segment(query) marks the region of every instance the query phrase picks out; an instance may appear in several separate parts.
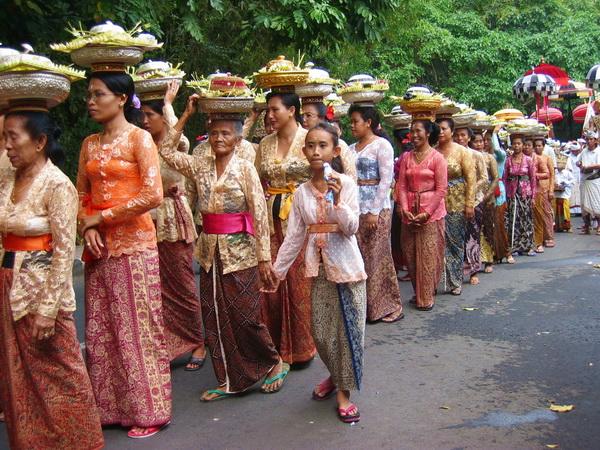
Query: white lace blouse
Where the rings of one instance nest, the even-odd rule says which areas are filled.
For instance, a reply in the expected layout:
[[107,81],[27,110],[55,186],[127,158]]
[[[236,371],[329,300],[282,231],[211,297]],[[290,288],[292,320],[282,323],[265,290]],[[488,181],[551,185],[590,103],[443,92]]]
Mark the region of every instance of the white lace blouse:
[[367,278],[362,257],[355,237],[359,224],[359,212],[357,188],[353,180],[348,176],[340,174],[342,186],[340,201],[336,207],[326,200],[325,195],[316,189],[311,181],[303,183],[295,193],[291,213],[288,219],[287,233],[278,253],[274,266],[274,270],[278,278],[282,281],[304,245],[309,225],[323,223],[339,225],[340,232],[330,233],[309,233],[305,256],[305,277],[314,277],[318,275],[320,263],[324,265],[325,275],[328,280],[335,283],[348,283],[361,281]]
[[[356,161],[357,175],[359,187],[359,194],[360,214],[379,214],[382,209],[391,209],[390,195],[390,191],[393,180],[394,155],[392,145],[385,139],[379,137],[360,151],[356,151],[356,143],[351,145],[350,149],[356,156]],[[369,185],[360,185],[360,180],[379,180],[379,184]]]

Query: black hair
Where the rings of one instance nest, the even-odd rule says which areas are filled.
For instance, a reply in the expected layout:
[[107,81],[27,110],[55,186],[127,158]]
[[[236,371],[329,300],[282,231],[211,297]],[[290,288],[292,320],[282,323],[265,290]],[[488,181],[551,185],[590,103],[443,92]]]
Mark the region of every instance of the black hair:
[[303,108],[307,108],[305,107],[311,105],[316,108],[318,117],[323,120],[327,119],[326,118],[327,112],[327,107],[321,102],[314,102],[303,104]]
[[455,123],[453,119],[449,117],[445,117],[447,118],[437,118],[435,121],[436,124],[441,125],[441,123],[446,122],[453,133],[455,129]]
[[295,112],[294,117],[297,123],[302,123],[300,99],[298,95],[294,93],[269,92],[266,96],[267,104],[271,98],[279,97],[284,106],[289,109],[294,106]]
[[150,100],[142,102],[142,106],[146,106],[156,113],[162,116],[163,114],[164,100],[161,100],[158,99],[154,100]]
[[63,150],[58,141],[61,135],[61,131],[47,112],[37,111],[20,111],[18,112],[11,112],[6,115],[6,118],[11,117],[23,117],[25,120],[24,127],[31,139],[38,139],[42,136],[46,135],[46,144],[44,148],[44,152],[47,158],[51,160],[53,164],[60,166],[64,163],[65,155]]
[[466,126],[458,126],[460,127],[455,127],[455,129],[463,129],[467,130],[467,132],[469,140],[471,140],[474,134],[473,130],[470,127]]
[[372,131],[375,135],[389,139],[389,137],[383,131],[380,127],[380,123],[381,119],[379,114],[375,107],[371,106],[366,106],[358,104],[352,104],[348,112],[348,116],[352,116],[353,113],[357,112],[365,122],[369,120],[371,121],[370,127]]
[[[339,137],[336,130],[333,125],[325,121],[321,121],[316,125],[309,130],[309,133],[314,130],[321,130],[326,132],[330,135],[334,147],[339,146]],[[339,173],[344,173],[342,161],[340,156],[337,156],[332,159],[331,165],[334,170]]]
[[524,145],[525,139],[523,135],[514,135],[510,137],[511,143],[511,144],[513,143],[515,139],[520,139]]
[[133,97],[135,93],[135,86],[133,80],[129,74],[122,72],[93,72],[89,79],[97,79],[103,82],[112,93],[116,95],[126,95],[126,99],[124,107],[124,113],[126,120],[137,125],[139,119],[139,114],[135,112],[138,111],[134,106],[133,101]]
[[[427,134],[429,134],[428,141],[429,145],[432,146],[436,145],[438,143],[440,132],[440,127],[437,120],[433,122],[429,120],[419,119],[411,121],[413,126],[417,123],[422,124]],[[446,119],[439,119],[442,120],[448,120]]]

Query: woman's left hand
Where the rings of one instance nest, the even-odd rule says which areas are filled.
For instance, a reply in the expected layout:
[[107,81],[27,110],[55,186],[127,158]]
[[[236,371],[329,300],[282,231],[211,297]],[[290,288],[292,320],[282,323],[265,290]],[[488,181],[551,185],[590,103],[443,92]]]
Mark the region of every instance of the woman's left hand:
[[31,334],[34,339],[38,341],[43,341],[48,339],[52,337],[55,333],[55,319],[49,318],[35,313]]
[[341,179],[338,174],[332,173],[329,180],[327,182],[329,189],[332,191],[334,199],[334,205],[338,205],[340,199],[340,195],[342,188]]
[[90,216],[86,216],[79,218],[78,223],[78,227],[79,233],[82,237],[89,228],[94,228],[98,226],[103,222],[103,218],[101,212]]

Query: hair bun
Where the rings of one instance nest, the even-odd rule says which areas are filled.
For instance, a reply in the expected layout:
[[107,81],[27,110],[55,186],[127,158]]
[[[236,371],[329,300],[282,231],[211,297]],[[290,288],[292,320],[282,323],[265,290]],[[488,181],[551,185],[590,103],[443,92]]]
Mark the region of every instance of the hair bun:
[[62,132],[61,128],[57,126],[58,127],[55,127],[53,134],[53,138],[56,140],[60,139]]

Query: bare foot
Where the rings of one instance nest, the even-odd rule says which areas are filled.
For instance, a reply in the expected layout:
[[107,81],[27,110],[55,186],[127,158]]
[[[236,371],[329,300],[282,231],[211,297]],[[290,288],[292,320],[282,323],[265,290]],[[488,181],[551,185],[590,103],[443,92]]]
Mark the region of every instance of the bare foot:
[[479,282],[479,278],[475,275],[472,275],[470,279],[470,284],[473,285],[478,285],[480,281]]
[[494,268],[492,264],[489,264],[485,266],[484,273],[492,273],[494,270]]

